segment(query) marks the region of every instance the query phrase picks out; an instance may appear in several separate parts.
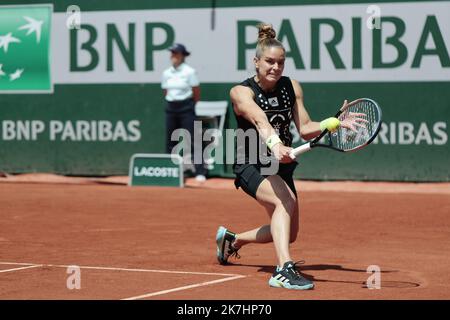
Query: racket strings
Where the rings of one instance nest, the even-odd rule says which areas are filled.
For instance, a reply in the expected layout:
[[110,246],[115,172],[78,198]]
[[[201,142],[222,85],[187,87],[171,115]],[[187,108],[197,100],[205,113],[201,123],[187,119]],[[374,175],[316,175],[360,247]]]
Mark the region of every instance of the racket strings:
[[351,106],[338,117],[342,120],[354,116],[355,112],[364,116],[358,116],[368,121],[366,122],[358,122],[363,126],[359,127],[356,127],[356,132],[343,127],[335,133],[331,135],[332,144],[338,148],[344,150],[352,150],[366,144],[376,132],[380,121],[380,115],[376,106],[371,101],[363,100]]

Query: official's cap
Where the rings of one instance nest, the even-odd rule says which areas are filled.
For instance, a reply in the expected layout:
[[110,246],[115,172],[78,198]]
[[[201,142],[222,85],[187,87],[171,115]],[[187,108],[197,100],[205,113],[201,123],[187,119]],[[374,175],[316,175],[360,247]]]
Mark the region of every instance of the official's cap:
[[187,51],[185,46],[184,45],[179,43],[175,43],[175,44],[171,46],[168,50],[172,52],[176,52],[181,53],[185,56],[189,56],[190,54],[191,53]]

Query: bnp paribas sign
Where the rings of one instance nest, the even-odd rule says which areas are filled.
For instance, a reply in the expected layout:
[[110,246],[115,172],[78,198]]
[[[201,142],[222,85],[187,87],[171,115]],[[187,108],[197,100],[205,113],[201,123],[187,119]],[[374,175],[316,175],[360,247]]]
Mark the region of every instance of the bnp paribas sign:
[[79,28],[74,30],[66,29],[67,12],[54,13],[54,32],[55,42],[54,77],[57,84],[98,83],[160,83],[163,70],[170,64],[167,48],[176,41],[186,45],[191,54],[187,61],[197,70],[201,83],[235,83],[255,74],[253,59],[255,52],[258,22],[263,21],[272,23],[286,49],[285,74],[302,82],[324,83],[351,82],[405,82],[450,81],[450,1],[420,1],[360,3],[353,3],[349,0],[333,4],[306,4],[287,6],[217,7],[213,16],[210,8],[187,8],[148,10],[120,10],[86,11],[81,4]]
[[0,93],[51,93],[53,89],[51,74],[50,49],[51,33],[52,5],[28,5],[26,6],[0,6]]
[[197,69],[201,83],[235,83],[254,74],[253,58],[255,53],[257,31],[256,24],[261,21],[270,22],[277,31],[277,36],[286,47],[286,74],[303,82],[323,83],[352,82],[405,82],[450,81],[450,1],[404,1],[406,2],[350,3],[327,5],[258,6],[252,7],[220,7],[215,10],[216,22],[212,28],[211,8],[189,8],[132,10],[113,10],[91,11],[81,5],[77,20],[76,28],[68,27],[69,10],[52,13],[51,5],[19,6],[0,6],[0,93],[52,92],[52,80],[54,84],[160,83],[162,71],[170,64],[167,49],[175,42],[183,42],[192,53],[187,62]]

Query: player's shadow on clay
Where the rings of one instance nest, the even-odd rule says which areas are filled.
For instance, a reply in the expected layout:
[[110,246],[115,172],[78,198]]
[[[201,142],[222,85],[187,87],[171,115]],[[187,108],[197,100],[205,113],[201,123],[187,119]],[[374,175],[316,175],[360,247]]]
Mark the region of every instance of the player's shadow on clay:
[[[340,265],[328,264],[322,264],[310,265],[305,264],[298,266],[302,273],[305,271],[314,271],[321,270],[319,271],[328,270],[334,270],[352,272],[356,272],[367,273],[366,269],[361,269],[347,268]],[[230,267],[231,266],[256,267],[260,269],[256,270],[259,272],[263,272],[272,274],[275,270],[275,266],[270,265],[255,265],[245,264],[233,263],[229,263]],[[384,270],[380,273],[385,273],[398,272],[394,271],[389,270],[389,271]],[[307,275],[305,273],[305,278]]]
[[[308,274],[308,271],[318,271],[333,270],[347,272],[355,272],[368,274],[366,269],[361,269],[347,268],[340,265],[328,264],[317,264],[315,265],[300,265],[299,269],[301,273],[305,278],[314,282],[323,282],[357,284],[364,288],[368,288],[367,287],[366,281],[357,281],[337,280],[321,278],[316,278],[315,276]],[[382,284],[383,287],[396,288],[409,288],[418,287],[421,285],[418,283],[406,281],[383,281]],[[255,267],[260,268],[256,271],[271,274],[275,271],[275,267],[266,265],[251,265],[234,263],[230,263],[230,266]],[[395,273],[400,271],[394,270],[381,270],[381,274]]]

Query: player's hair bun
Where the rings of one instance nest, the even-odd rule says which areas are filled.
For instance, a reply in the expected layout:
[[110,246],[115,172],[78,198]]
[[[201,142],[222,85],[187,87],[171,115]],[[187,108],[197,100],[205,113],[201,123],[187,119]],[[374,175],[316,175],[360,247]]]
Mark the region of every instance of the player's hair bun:
[[285,51],[283,45],[280,41],[276,39],[276,33],[271,24],[265,23],[261,23],[257,25],[258,31],[258,40],[256,48],[255,57],[257,58],[261,58],[265,50],[269,48],[275,47],[283,49]]
[[273,39],[276,37],[276,33],[271,24],[264,23],[260,23],[257,27],[258,27],[258,41],[262,41],[266,39]]

